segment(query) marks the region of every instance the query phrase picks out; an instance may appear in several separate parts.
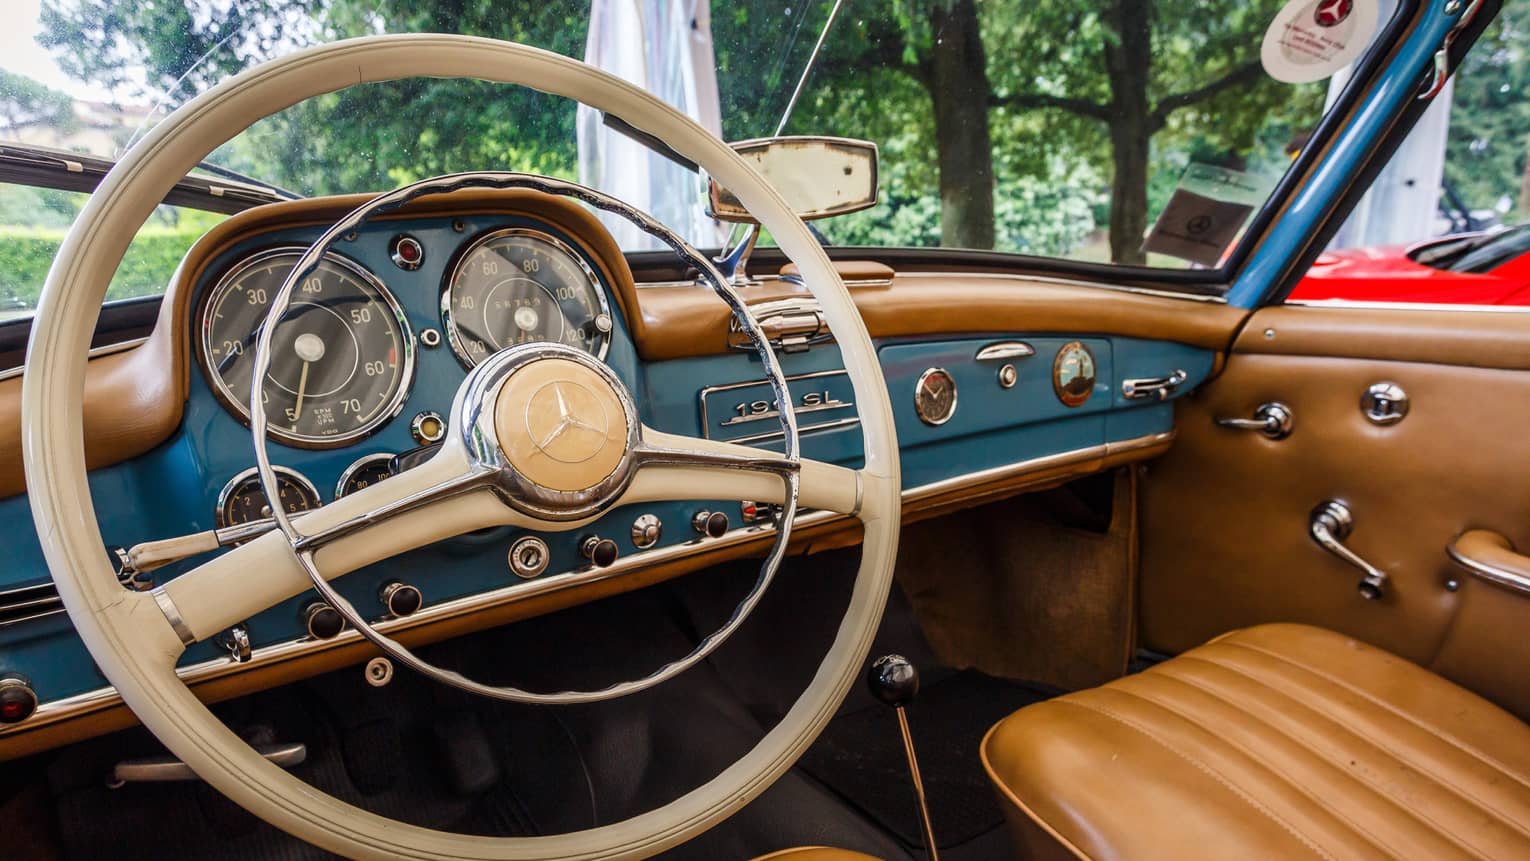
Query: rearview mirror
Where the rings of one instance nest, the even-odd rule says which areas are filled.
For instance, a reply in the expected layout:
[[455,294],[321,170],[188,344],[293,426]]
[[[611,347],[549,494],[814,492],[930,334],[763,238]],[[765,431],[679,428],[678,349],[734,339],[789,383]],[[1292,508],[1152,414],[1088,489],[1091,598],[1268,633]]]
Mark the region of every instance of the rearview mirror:
[[[774,186],[801,219],[815,220],[870,208],[878,202],[878,151],[875,142],[823,136],[789,136],[742,141],[730,145]],[[714,218],[728,222],[756,223],[755,219],[730,191],[708,178],[708,213]]]

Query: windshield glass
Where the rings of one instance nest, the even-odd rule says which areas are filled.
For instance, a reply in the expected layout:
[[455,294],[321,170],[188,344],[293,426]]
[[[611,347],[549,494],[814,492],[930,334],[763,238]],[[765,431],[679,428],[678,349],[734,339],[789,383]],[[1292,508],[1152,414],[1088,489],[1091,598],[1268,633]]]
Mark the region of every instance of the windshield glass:
[[[1282,83],[1260,65],[1261,45],[1285,4],[1275,0],[1160,0],[1156,3],[1059,3],[1028,0],[632,0],[124,0],[9,0],[10,25],[0,37],[0,138],[115,156],[177,106],[233,73],[305,45],[365,34],[440,31],[515,40],[590,61],[653,90],[729,140],[773,135],[800,79],[811,69],[783,131],[869,139],[881,148],[881,200],[874,209],[814,224],[828,242],[843,245],[969,248],[1178,269],[1219,266],[1307,139],[1341,82]],[[355,87],[299,104],[267,119],[218,150],[209,161],[302,195],[384,190],[436,173],[474,169],[526,170],[583,181],[646,209],[705,248],[722,245],[728,232],[703,214],[701,179],[620,137],[588,112],[539,93],[478,82],[417,79]],[[1380,26],[1370,6],[1369,18],[1352,37],[1361,48]],[[616,230],[623,247],[644,248],[644,236]]]

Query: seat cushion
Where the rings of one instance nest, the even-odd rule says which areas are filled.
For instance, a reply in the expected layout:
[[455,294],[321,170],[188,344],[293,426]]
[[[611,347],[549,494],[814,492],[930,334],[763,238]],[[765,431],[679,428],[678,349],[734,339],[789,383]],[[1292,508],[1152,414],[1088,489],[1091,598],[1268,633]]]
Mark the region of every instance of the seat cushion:
[[754,861],[879,861],[876,858],[856,852],[825,847],[800,847],[783,850],[759,857]]
[[1142,673],[1022,709],[992,728],[982,744],[982,758],[1024,848],[1095,859],[1303,858],[1358,859],[1530,858],[1530,727],[1485,700],[1407,661],[1334,632],[1298,625],[1267,625],[1231,633]]

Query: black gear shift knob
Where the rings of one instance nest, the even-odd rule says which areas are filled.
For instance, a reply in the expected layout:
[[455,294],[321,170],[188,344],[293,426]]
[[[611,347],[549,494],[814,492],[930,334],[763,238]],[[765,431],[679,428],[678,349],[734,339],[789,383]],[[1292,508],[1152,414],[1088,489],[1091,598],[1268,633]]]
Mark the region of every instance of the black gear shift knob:
[[916,697],[919,690],[919,674],[913,664],[901,655],[891,654],[877,659],[869,666],[866,677],[867,686],[874,697],[885,704],[897,708],[908,706]]

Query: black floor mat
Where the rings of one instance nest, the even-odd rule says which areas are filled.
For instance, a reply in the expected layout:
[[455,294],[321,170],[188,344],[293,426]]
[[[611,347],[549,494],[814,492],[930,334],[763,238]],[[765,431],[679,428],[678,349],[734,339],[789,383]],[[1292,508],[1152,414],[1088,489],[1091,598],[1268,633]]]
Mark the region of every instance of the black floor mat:
[[[962,844],[1002,825],[1003,818],[977,754],[981,738],[994,723],[1021,707],[1048,697],[1046,693],[968,670],[945,678],[925,688],[908,712],[937,844],[942,848]],[[834,719],[802,759],[798,766],[831,788],[911,848],[921,845],[914,797],[894,712],[877,704]]]

